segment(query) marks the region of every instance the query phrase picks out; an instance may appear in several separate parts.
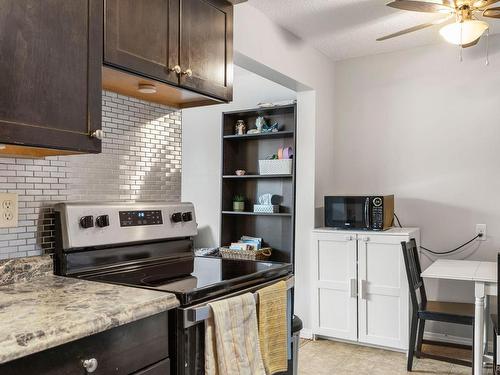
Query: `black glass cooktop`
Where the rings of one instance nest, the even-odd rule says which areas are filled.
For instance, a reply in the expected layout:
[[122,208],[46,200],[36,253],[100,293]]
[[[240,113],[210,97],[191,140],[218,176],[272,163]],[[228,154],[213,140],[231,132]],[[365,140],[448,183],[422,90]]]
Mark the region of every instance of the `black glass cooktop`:
[[[91,275],[86,275],[86,279],[101,281],[165,291],[175,293],[183,306],[203,301],[224,294],[243,289],[268,281],[285,276],[292,273],[292,264],[258,261],[231,260],[212,257],[193,257],[195,258],[157,264],[145,265],[135,268]],[[177,274],[183,266],[187,271],[185,277],[171,277]]]

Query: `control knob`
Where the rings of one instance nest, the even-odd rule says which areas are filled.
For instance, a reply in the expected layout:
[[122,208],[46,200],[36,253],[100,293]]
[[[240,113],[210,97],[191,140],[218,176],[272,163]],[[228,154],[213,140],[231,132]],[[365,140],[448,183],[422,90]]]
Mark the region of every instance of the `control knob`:
[[175,212],[177,213],[173,213],[171,217],[172,222],[177,223],[182,222],[183,218],[183,214],[180,212]]
[[94,226],[94,220],[93,216],[89,215],[90,216],[84,216],[80,218],[80,226],[85,229],[90,228]]
[[182,219],[184,222],[188,222],[193,220],[192,213],[190,212],[184,212],[182,215]]
[[96,225],[101,228],[106,227],[110,225],[109,218],[109,216],[107,215],[101,215],[96,218]]

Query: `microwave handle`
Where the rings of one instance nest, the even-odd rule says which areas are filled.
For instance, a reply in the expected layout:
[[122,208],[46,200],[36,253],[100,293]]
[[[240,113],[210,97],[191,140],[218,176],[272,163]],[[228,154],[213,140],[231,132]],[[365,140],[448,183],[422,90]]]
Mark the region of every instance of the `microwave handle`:
[[365,200],[364,210],[365,220],[365,224],[367,229],[369,229],[371,228],[370,221],[369,209],[370,199],[368,196]]

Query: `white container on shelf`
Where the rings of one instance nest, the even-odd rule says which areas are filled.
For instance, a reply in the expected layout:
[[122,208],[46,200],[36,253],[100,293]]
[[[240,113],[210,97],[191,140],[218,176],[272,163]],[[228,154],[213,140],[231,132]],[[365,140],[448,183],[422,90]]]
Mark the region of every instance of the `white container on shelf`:
[[257,213],[279,213],[279,205],[266,205],[254,204],[253,209],[254,212]]
[[293,159],[273,159],[269,160],[259,160],[259,175],[278,175],[282,174],[285,175],[292,174],[293,163]]

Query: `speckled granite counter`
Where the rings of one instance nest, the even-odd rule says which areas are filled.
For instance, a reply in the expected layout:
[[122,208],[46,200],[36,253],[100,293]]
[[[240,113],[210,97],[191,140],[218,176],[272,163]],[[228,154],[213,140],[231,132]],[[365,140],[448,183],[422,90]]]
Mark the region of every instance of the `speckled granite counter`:
[[97,333],[177,307],[179,303],[173,294],[55,276],[51,274],[51,259],[47,257],[34,257],[0,262],[0,364],[9,361]]

